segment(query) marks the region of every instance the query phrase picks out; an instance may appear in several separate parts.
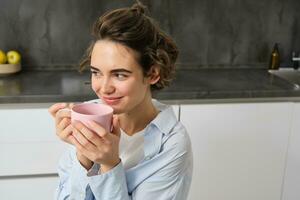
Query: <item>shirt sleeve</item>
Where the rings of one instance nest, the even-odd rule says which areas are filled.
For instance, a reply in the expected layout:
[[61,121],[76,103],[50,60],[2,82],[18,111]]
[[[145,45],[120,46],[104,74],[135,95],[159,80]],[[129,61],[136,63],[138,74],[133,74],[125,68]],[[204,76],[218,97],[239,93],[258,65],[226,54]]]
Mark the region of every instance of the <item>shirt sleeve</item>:
[[76,151],[74,147],[70,147],[70,149],[63,154],[59,162],[58,166],[59,182],[55,195],[55,199],[59,200],[68,199],[93,199],[92,196],[93,196],[90,189],[88,185],[88,180],[87,171],[79,162],[76,156]]
[[127,183],[126,182],[125,170],[121,161],[119,164],[109,171],[105,173],[98,175],[88,177],[88,181],[91,189],[95,197],[95,199],[104,200],[129,200],[131,199],[130,195],[128,195]]

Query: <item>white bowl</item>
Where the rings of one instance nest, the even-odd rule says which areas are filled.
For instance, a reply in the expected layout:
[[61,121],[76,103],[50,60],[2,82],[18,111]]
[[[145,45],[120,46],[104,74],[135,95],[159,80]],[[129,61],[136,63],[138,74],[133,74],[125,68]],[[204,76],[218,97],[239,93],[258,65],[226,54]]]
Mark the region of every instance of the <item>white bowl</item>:
[[21,64],[0,64],[0,75],[6,75],[15,73],[20,71],[21,69]]

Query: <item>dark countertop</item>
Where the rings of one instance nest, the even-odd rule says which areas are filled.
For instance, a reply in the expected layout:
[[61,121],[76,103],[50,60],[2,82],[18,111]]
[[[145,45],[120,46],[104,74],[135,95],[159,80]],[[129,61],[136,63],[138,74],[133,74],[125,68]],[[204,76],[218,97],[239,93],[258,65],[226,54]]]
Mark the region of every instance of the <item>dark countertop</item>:
[[[246,102],[253,101],[283,101],[287,100],[300,101],[300,90],[295,89],[292,84],[267,72],[267,70],[259,69],[201,69],[199,70],[179,70],[173,83],[170,87],[154,94],[154,97],[165,102],[176,103],[190,103],[213,102],[238,102],[242,101]],[[97,98],[93,93],[88,83],[91,75],[87,72],[81,74],[76,71],[23,71],[20,73],[4,77],[0,77],[0,103],[39,103],[62,102],[79,102],[92,99]]]

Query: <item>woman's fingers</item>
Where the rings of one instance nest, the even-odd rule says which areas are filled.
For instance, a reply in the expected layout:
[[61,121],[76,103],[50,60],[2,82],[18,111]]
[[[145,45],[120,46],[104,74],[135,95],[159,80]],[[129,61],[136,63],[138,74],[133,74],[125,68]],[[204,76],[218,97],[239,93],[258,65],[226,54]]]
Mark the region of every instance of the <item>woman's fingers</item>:
[[58,133],[60,134],[57,134],[60,138],[69,143],[72,143],[69,141],[69,137],[72,135],[73,131],[73,128],[71,124],[69,125],[60,132]]
[[[70,140],[70,136],[72,133],[73,127],[72,129],[71,122],[71,114],[70,109],[69,109],[67,104],[65,104],[65,107],[60,109],[56,111],[55,116],[56,135],[62,140],[70,144],[72,144],[72,142]],[[54,110],[53,108],[52,110]]]
[[65,118],[69,118],[70,120],[71,116],[71,112],[67,107],[66,109],[62,109],[58,111],[55,117],[55,122],[57,126],[61,121],[62,120]]
[[53,105],[48,109],[48,112],[53,116],[51,117],[55,117],[56,114],[59,110],[64,108],[67,107],[67,103],[57,103]]
[[55,118],[56,134],[60,139],[70,144],[72,144],[74,139],[72,136],[73,128],[71,124],[71,110],[74,105],[74,103],[55,103],[57,104],[53,104],[48,110],[51,115]]
[[79,143],[83,146],[88,149],[93,149],[93,147],[94,145],[86,138],[85,137],[80,131],[75,128],[74,130],[73,128],[73,135]]
[[88,123],[93,131],[95,131],[100,137],[104,138],[106,137],[108,133],[102,126],[91,120],[91,121],[88,122]]
[[69,140],[69,136],[72,134],[73,128],[71,124],[71,122],[70,118],[63,118],[60,122],[60,123],[56,125],[56,135],[61,139],[66,142],[71,144],[71,141]]
[[73,134],[76,139],[80,142],[80,144],[86,147],[91,150],[93,150],[93,148],[99,146],[103,146],[103,143],[101,137],[100,138],[97,134],[90,130],[80,122],[75,122],[74,125],[74,130]]
[[64,118],[63,118],[58,122],[57,126],[58,130],[64,130],[65,128],[71,124],[71,119],[66,117]]
[[55,103],[57,104],[53,104],[48,110],[48,112],[53,116],[51,117],[55,117],[58,111],[59,111],[63,109],[69,110],[76,104],[72,103]]
[[91,160],[93,159],[89,158],[90,156],[91,158],[90,153],[78,140],[73,134],[71,137],[70,135],[70,140],[72,143],[76,148],[79,153],[87,157]]

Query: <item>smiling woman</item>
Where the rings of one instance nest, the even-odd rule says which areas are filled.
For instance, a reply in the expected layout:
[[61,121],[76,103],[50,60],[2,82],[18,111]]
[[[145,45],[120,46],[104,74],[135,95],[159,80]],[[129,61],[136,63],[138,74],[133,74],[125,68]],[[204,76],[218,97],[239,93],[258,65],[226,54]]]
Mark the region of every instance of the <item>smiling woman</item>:
[[[141,110],[143,106],[144,110],[146,105],[151,104],[151,95],[150,86],[156,83],[160,79],[158,67],[153,65],[152,72],[148,72],[148,76],[144,76],[142,68],[136,60],[138,53],[119,43],[107,39],[97,41],[94,46],[91,57],[92,75],[92,88],[101,100],[102,100],[107,104],[113,107],[115,114],[126,113],[134,113]],[[152,112],[154,112],[155,108],[151,108]],[[95,73],[95,69],[97,69],[97,73]]]
[[82,62],[81,69],[89,66],[91,74],[92,89],[99,98],[96,102],[106,104],[113,108],[113,127],[111,132],[106,131],[101,125],[91,121],[89,128],[79,122],[71,124],[70,119],[70,112],[66,110],[67,104],[56,104],[50,107],[49,111],[56,120],[56,128],[58,137],[71,145],[70,149],[61,159],[59,165],[60,182],[56,195],[56,199],[99,199],[103,200],[130,199],[144,200],[157,198],[162,199],[168,199],[183,200],[187,198],[192,176],[192,154],[190,140],[185,128],[177,119],[171,107],[152,99],[152,91],[162,89],[171,82],[178,53],[177,47],[171,37],[162,32],[149,16],[145,14],[145,6],[138,2],[130,8],[123,8],[111,11],[100,17],[96,22],[93,29],[94,40],[88,49],[85,57]]

